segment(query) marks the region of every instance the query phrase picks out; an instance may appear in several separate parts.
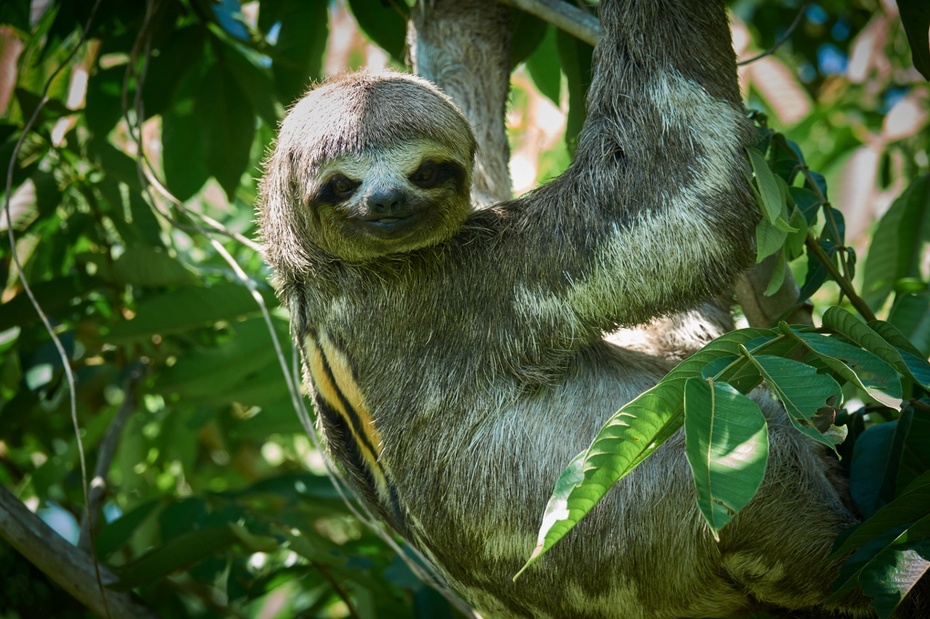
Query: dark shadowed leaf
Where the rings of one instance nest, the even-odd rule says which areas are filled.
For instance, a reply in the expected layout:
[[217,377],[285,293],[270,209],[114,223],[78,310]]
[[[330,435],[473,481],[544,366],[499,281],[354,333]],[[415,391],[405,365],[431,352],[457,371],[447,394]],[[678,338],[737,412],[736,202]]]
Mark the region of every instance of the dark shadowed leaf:
[[249,158],[256,127],[256,119],[248,97],[245,96],[234,77],[220,64],[214,64],[205,75],[195,107],[196,117],[202,128],[203,150],[207,170],[221,185],[231,200],[249,164]]
[[151,287],[180,286],[193,285],[199,281],[196,273],[163,251],[143,246],[128,248],[116,261],[113,268],[113,272],[117,281],[123,284]]
[[930,27],[930,5],[924,0],[897,0],[902,20],[911,50],[913,64],[926,79],[930,81],[930,42],[928,34]]
[[560,30],[556,34],[557,47],[562,68],[566,76],[569,94],[569,111],[565,136],[565,140],[569,147],[570,152],[574,152],[574,145],[586,117],[585,104],[586,93],[591,80],[591,63],[593,47]]
[[526,59],[526,66],[538,89],[557,106],[561,104],[561,78],[562,74],[560,65],[556,31],[551,26],[546,29],[544,38],[532,54]]
[[205,165],[203,135],[204,128],[198,115],[194,113],[192,99],[165,111],[162,115],[162,160],[165,176],[165,184],[178,200],[186,201],[199,191],[211,174]]
[[[124,340],[150,336],[156,333],[165,333],[198,328],[223,319],[232,319],[258,310],[255,300],[244,286],[233,283],[222,283],[207,287],[189,287],[146,298],[138,304],[135,318],[116,324],[107,336],[111,340]],[[273,305],[273,296],[269,292],[265,301]]]
[[407,9],[406,3],[390,3],[379,0],[349,0],[349,6],[359,26],[369,39],[386,51],[398,62],[404,63],[405,55],[405,41],[407,26],[407,15],[400,11]]
[[[280,24],[272,58],[272,70],[279,100],[287,106],[306,91],[312,81],[320,77],[323,56],[326,46],[329,29],[327,2],[299,0],[271,0],[262,3],[260,14],[260,27],[267,31],[275,24]],[[386,11],[377,1],[372,3]]]

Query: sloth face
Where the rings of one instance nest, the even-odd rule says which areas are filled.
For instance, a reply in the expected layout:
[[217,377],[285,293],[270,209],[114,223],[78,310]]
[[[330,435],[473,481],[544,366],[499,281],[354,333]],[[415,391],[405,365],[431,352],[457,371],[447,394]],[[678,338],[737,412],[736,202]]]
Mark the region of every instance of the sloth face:
[[467,166],[453,157],[446,148],[431,140],[418,140],[353,155],[344,155],[324,164],[315,175],[308,192],[309,232],[316,243],[335,256],[349,260],[362,260],[411,251],[444,241],[459,232],[471,208]]

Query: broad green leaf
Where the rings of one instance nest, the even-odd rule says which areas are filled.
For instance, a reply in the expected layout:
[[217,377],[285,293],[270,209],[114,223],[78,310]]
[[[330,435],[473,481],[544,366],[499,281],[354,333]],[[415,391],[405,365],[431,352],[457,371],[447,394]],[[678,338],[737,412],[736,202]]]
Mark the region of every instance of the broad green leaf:
[[[284,395],[286,388],[264,318],[256,317],[230,325],[235,336],[217,347],[190,351],[169,368],[163,369],[156,378],[154,387],[157,392],[180,397],[187,403],[200,403],[217,406],[234,401],[249,404],[263,404],[268,396]],[[276,332],[280,341],[286,341],[287,329],[283,326]],[[264,393],[255,393],[257,387],[263,388]]]
[[141,525],[145,521],[167,503],[167,499],[161,497],[143,503],[119,518],[106,524],[95,536],[95,540],[97,552],[101,558],[106,558],[126,544]]
[[913,482],[900,496],[880,510],[846,536],[831,556],[837,558],[855,549],[853,556],[845,562],[834,585],[835,591],[832,598],[836,599],[854,587],[857,582],[861,583],[864,592],[879,599],[885,613],[889,613],[927,570],[930,565],[921,555],[926,556],[930,551],[930,471]]
[[834,552],[832,556],[836,557],[857,548],[872,539],[888,531],[913,523],[930,515],[930,472],[926,472],[916,479],[894,500],[880,509],[870,518],[856,527],[853,531]]
[[89,78],[84,113],[84,117],[89,128],[97,139],[104,140],[120,118],[123,112],[122,97],[123,84],[126,72],[125,66],[120,65],[111,68],[98,70]]
[[740,346],[756,338],[765,346],[774,331],[762,329],[744,329],[729,333],[715,340],[677,366],[658,384],[624,406],[606,422],[587,449],[573,459],[557,480],[556,489],[547,504],[545,521],[540,529],[536,546],[527,562],[518,574],[522,573],[571,530],[607,492],[611,486],[624,477],[678,430],[683,425],[685,384],[689,378],[700,377],[704,366],[722,357],[734,357],[740,354]]
[[684,402],[686,453],[694,476],[698,505],[715,538],[719,540],[718,532],[754,497],[763,480],[768,460],[768,427],[764,416],[756,403],[727,384],[694,377],[687,381],[684,392]]
[[[275,23],[280,24],[272,56],[272,69],[279,100],[288,106],[305,92],[313,81],[321,76],[321,68],[329,34],[328,3],[320,1],[294,0],[264,0],[259,15],[260,23],[267,32]],[[390,26],[397,23],[389,16],[395,8],[386,8],[374,0],[368,0],[383,17],[380,22],[396,35],[396,27]]]
[[768,386],[783,404],[792,424],[802,433],[832,449],[836,443],[834,439],[825,435],[815,426],[813,418],[824,407],[835,408],[839,406],[842,400],[842,388],[831,376],[817,373],[816,369],[803,363],[789,359],[767,355],[752,355],[747,352],[746,357],[758,367]]
[[210,175],[204,159],[203,127],[193,109],[193,99],[162,112],[162,161],[165,177],[165,184],[175,197],[182,201],[186,201],[197,193],[207,181]]
[[565,137],[570,152],[574,153],[575,143],[580,132],[586,116],[585,102],[587,90],[591,80],[591,64],[593,47],[558,29],[556,36],[556,42],[562,70],[565,74],[567,79],[569,102],[569,109]]
[[804,215],[800,209],[794,208],[791,214],[790,225],[798,230],[788,235],[785,242],[786,260],[790,261],[800,257],[803,253],[809,229],[807,221]]
[[267,125],[277,129],[282,111],[276,103],[273,87],[273,81],[267,70],[259,67],[232,45],[224,45],[221,57],[229,73],[237,84],[240,90],[247,98],[252,107]]
[[812,226],[817,220],[817,216],[823,203],[822,199],[815,192],[803,187],[792,187],[788,189],[789,194],[795,205],[796,209],[800,211],[804,216],[808,226]]
[[896,370],[875,354],[833,338],[815,333],[802,333],[794,332],[783,323],[779,325],[783,332],[796,338],[822,362],[847,381],[858,386],[878,401],[893,408],[898,408],[902,397],[901,385]]
[[760,208],[767,221],[774,225],[782,215],[785,205],[782,192],[779,187],[777,177],[773,174],[764,157],[757,149],[751,148],[749,152],[750,163],[753,171],[755,181],[754,188],[756,190]]
[[407,27],[407,14],[400,12],[407,9],[407,4],[403,2],[393,3],[387,3],[380,0],[349,0],[349,6],[359,26],[369,39],[386,51],[399,63],[405,63],[405,43]]
[[921,351],[921,356],[925,359],[930,352],[930,291],[925,291],[917,293],[898,294],[887,321],[902,332],[915,347]]
[[552,28],[545,22],[537,17],[519,9],[511,8],[510,13],[511,47],[511,67],[515,68],[521,63],[527,60],[540,45],[548,33]]
[[[926,471],[930,471],[930,416],[923,410],[910,406],[901,416],[897,422],[897,433],[903,435],[902,440],[895,443],[899,457],[895,487],[899,489],[907,487],[922,474]],[[924,399],[922,404],[926,405],[928,401]]]
[[128,248],[115,262],[113,268],[113,273],[118,283],[149,287],[182,286],[197,284],[198,280],[196,273],[166,253],[146,246]]
[[930,176],[925,174],[914,180],[910,185],[891,205],[878,224],[869,247],[864,269],[863,296],[872,308],[881,307],[899,279],[920,274],[920,263],[923,245],[930,242]]
[[923,0],[897,0],[902,22],[906,32],[912,55],[913,65],[926,79],[930,81],[930,41],[928,41],[928,29],[930,29],[930,6]]
[[195,114],[202,129],[203,153],[207,171],[216,178],[231,200],[239,185],[243,174],[249,165],[250,154],[256,126],[256,119],[251,105],[236,81],[223,65],[213,64],[204,76],[195,107]]
[[896,470],[897,460],[892,461],[893,447],[897,426],[897,422],[885,422],[869,427],[856,438],[850,468],[850,493],[860,512],[866,517],[872,516],[881,505],[891,499],[894,491],[892,484]]
[[767,288],[764,292],[765,296],[770,296],[778,292],[785,280],[786,268],[786,261],[783,248],[780,256],[776,259],[775,267],[772,272]]
[[781,230],[766,219],[762,219],[757,226],[756,231],[756,238],[757,252],[756,259],[757,263],[781,250],[788,236],[788,232]]
[[[919,359],[914,359],[912,354],[910,366],[900,351],[893,346],[869,326],[861,322],[850,312],[838,306],[832,306],[823,314],[823,325],[840,333],[866,350],[874,353],[886,362],[892,365],[902,374],[911,378],[926,389],[930,389],[930,365]],[[912,370],[912,365],[917,374]]]
[[140,586],[152,584],[174,572],[187,567],[226,548],[239,541],[232,524],[195,531],[175,538],[151,551],[135,561],[117,569],[119,580],[109,586],[118,591],[124,591]]
[[[219,320],[230,319],[258,311],[256,303],[247,289],[242,285],[231,283],[222,283],[207,287],[188,287],[145,298],[137,305],[136,316],[132,319],[116,324],[108,334],[107,339],[120,341],[170,332],[183,331],[208,325]],[[269,292],[265,301],[273,305],[273,296]]]
[[550,26],[546,31],[544,39],[526,61],[526,67],[539,91],[557,106],[561,104],[561,80],[562,74],[559,59],[559,54],[557,46],[555,29]]
[[206,59],[204,49],[208,30],[198,25],[179,28],[173,31],[168,38],[152,56],[147,66],[145,81],[142,91],[142,97],[146,117],[162,114],[181,98],[183,93],[190,95],[193,91],[189,90],[198,80]]

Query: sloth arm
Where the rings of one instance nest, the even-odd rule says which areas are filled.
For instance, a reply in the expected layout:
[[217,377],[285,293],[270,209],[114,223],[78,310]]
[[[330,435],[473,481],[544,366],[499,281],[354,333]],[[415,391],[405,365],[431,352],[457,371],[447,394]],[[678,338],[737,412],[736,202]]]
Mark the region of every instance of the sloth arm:
[[577,144],[574,162],[562,176],[521,198],[474,214],[466,226],[476,231],[495,231],[483,239],[494,246],[488,252],[484,242],[471,243],[487,259],[499,261],[494,288],[512,291],[514,316],[523,324],[539,326],[526,334],[535,344],[567,350],[600,338],[603,332],[693,306],[726,288],[749,261],[751,234],[758,215],[742,169],[753,129],[743,113],[736,84],[735,66],[723,4],[715,0],[649,2],[603,1],[600,14],[606,33],[595,49],[592,81],[587,100],[588,115]]

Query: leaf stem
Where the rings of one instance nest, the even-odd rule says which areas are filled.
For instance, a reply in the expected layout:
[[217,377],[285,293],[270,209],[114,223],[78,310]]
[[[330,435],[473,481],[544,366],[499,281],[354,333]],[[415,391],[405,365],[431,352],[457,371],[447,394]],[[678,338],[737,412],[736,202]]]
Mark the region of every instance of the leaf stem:
[[848,298],[850,302],[865,320],[876,320],[875,315],[865,302],[856,292],[849,279],[844,276],[823,249],[817,239],[810,233],[808,233],[805,243],[808,250],[814,254],[827,270],[840,287],[842,291]]

